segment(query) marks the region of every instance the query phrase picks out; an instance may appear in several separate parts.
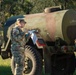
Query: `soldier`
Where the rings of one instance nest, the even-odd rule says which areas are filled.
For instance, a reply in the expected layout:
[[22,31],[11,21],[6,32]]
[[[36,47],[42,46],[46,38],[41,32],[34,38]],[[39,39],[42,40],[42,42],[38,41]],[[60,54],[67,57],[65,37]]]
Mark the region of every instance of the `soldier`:
[[25,58],[24,52],[24,48],[26,41],[25,36],[25,32],[22,31],[22,30],[26,23],[24,20],[25,19],[20,19],[22,18],[16,20],[18,21],[16,22],[14,27],[12,28],[11,35],[11,42],[12,40],[11,44],[12,42],[11,49],[12,55],[14,58],[14,60],[16,64],[15,71],[14,75],[23,75],[24,61],[24,56]]

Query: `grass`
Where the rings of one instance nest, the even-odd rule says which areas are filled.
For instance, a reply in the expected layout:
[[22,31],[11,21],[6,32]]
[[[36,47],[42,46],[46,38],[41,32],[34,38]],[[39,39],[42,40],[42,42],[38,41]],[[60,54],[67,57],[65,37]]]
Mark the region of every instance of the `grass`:
[[[10,67],[10,59],[6,59],[6,60],[4,60],[0,57],[0,75],[12,75],[12,72],[11,72],[11,67]],[[74,75],[76,75],[76,71],[75,72]],[[43,75],[44,75],[44,72],[43,72]],[[44,71],[44,70],[43,70]]]
[[76,71],[75,71],[73,75],[76,75]]
[[12,75],[10,64],[10,59],[3,60],[0,56],[0,75]]

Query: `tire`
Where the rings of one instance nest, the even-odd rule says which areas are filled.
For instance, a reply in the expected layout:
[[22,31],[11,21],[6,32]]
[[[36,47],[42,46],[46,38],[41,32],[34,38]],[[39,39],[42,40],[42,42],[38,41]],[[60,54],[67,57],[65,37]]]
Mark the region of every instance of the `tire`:
[[51,65],[52,63],[52,69],[51,70],[52,74],[50,75],[73,75],[73,74],[75,70],[75,58],[74,54],[70,54],[72,53],[68,54],[65,54],[61,55],[63,54],[59,55],[53,55],[51,59],[53,59],[50,61],[52,61]]
[[[30,46],[26,45],[25,48],[25,64],[24,71],[24,75],[42,75],[42,58],[36,49],[35,49]],[[14,57],[12,57],[11,64],[12,73],[14,74],[15,70],[15,66]],[[26,64],[27,64],[27,65],[26,66]]]

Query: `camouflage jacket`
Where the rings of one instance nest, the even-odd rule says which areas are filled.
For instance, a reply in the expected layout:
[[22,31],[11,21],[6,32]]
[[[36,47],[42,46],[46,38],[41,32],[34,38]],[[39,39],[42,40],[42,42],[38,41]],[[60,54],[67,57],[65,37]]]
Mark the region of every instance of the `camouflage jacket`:
[[12,28],[11,33],[11,38],[12,44],[17,45],[24,46],[26,43],[25,34],[21,29],[16,26]]

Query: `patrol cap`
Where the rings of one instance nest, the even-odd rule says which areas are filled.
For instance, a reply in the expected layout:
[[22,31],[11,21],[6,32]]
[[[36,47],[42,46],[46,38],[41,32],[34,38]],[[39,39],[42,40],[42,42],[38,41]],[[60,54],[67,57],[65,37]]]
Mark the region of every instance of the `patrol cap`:
[[26,21],[22,18],[18,18],[17,21],[19,21],[21,24],[21,22],[26,23]]

